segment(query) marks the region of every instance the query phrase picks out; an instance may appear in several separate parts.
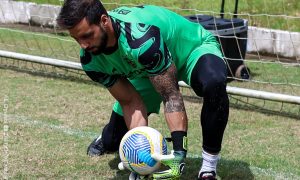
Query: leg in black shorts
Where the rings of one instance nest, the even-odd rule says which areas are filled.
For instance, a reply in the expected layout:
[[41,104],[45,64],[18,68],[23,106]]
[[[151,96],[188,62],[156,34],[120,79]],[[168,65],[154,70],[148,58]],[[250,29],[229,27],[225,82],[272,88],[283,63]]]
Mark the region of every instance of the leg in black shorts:
[[120,115],[113,111],[112,112],[111,117],[109,123],[103,128],[102,135],[102,141],[105,149],[112,152],[117,151],[122,138],[126,133],[128,130],[127,126],[126,126],[124,118]]
[[222,140],[225,128],[228,120],[229,110],[229,103],[228,96],[226,90],[226,80],[227,70],[226,65],[222,59],[212,54],[206,54],[199,59],[192,72],[191,79],[191,86],[197,95],[203,97],[203,105],[201,115],[201,121],[203,140],[203,149],[207,152],[214,153],[218,153],[221,149]]

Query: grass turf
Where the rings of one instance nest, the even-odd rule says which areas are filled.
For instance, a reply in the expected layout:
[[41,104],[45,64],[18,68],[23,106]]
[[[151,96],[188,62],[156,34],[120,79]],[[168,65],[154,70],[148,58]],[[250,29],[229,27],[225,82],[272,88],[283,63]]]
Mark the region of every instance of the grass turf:
[[[3,109],[2,114],[6,113],[5,120],[1,124],[10,126],[7,132],[7,145],[2,142],[1,147],[7,146],[9,155],[7,163],[0,166],[8,165],[8,176],[12,179],[29,178],[50,178],[55,179],[62,178],[127,179],[128,172],[117,170],[118,156],[114,154],[110,154],[97,158],[91,158],[86,155],[86,148],[90,142],[101,130],[110,116],[113,99],[105,89],[88,81],[63,78],[35,72],[10,68],[1,68],[0,71],[2,88],[0,92],[7,105],[7,113]],[[295,179],[300,178],[299,164],[300,144],[300,128],[299,117],[286,114],[267,112],[249,108],[233,103],[235,99],[231,98],[230,116],[223,143],[222,158],[218,167],[218,174],[221,179],[278,179],[282,178]],[[197,174],[200,165],[201,141],[201,131],[199,127],[199,115],[201,107],[201,100],[189,96],[194,94],[189,89],[182,89],[189,118],[189,154],[183,179],[193,179]],[[170,136],[162,114],[149,116],[150,125],[161,131],[166,136]]]

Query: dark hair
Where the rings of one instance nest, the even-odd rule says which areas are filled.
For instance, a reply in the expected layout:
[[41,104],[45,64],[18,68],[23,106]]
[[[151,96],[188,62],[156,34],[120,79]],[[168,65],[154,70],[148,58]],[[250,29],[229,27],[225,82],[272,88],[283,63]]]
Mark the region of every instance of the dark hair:
[[106,10],[100,1],[101,0],[65,0],[58,17],[56,20],[58,24],[61,28],[68,29],[70,29],[77,25],[82,19],[86,17],[89,24],[98,24],[100,20],[100,18],[102,14],[106,14],[107,16],[107,12]]

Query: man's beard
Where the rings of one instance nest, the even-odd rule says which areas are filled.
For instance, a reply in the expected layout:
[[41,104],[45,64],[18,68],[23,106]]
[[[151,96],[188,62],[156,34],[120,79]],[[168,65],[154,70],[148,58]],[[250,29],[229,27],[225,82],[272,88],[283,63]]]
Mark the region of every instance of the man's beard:
[[100,38],[100,44],[97,46],[92,47],[92,48],[96,48],[96,51],[92,52],[94,54],[99,54],[105,52],[106,47],[107,45],[108,39],[108,35],[106,31],[100,26],[100,28],[102,32],[102,36]]

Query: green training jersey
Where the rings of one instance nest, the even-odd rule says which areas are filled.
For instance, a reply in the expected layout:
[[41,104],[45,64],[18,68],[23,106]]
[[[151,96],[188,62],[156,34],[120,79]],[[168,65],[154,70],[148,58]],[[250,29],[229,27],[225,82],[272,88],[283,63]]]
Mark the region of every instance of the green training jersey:
[[80,54],[83,69],[91,79],[100,83],[107,87],[112,86],[116,81],[118,77],[126,77],[129,79],[143,78],[163,73],[173,62],[178,70],[178,80],[190,81],[187,77],[201,55],[209,53],[222,57],[218,44],[214,36],[208,31],[203,28],[200,24],[191,22],[180,15],[161,7],[146,5],[148,6],[128,7],[120,7],[109,12],[118,41],[115,48],[110,49],[99,54],[90,53],[81,48]]

